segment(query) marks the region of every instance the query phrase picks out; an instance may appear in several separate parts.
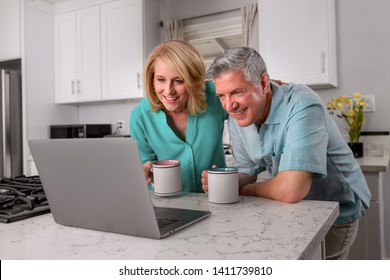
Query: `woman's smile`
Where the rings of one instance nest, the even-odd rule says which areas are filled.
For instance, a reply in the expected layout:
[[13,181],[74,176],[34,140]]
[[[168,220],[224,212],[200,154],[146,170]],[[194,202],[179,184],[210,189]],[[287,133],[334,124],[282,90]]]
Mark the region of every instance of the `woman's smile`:
[[164,98],[168,100],[168,101],[173,103],[175,101],[179,99],[179,98],[177,95],[176,97],[166,96],[164,94]]

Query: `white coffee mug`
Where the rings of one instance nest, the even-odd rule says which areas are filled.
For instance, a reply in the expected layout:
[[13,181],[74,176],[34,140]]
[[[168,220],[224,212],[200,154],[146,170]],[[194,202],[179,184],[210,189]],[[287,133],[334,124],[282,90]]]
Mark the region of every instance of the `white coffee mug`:
[[209,202],[216,203],[233,203],[239,201],[239,190],[238,169],[234,167],[229,167],[225,168],[214,168],[207,170],[208,174],[208,198]]
[[182,191],[182,185],[180,164],[180,160],[160,160],[162,161],[157,161],[153,163],[153,184],[155,194],[161,196],[166,196],[178,194]]

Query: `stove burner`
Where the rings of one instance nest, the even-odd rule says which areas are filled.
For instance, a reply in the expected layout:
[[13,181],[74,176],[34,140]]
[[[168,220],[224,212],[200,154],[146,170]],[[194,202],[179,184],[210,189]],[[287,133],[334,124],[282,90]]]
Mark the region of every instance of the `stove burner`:
[[50,212],[50,210],[39,176],[30,176],[28,177],[23,175],[12,178],[0,178],[0,222],[4,223],[8,223],[20,220],[34,216]]

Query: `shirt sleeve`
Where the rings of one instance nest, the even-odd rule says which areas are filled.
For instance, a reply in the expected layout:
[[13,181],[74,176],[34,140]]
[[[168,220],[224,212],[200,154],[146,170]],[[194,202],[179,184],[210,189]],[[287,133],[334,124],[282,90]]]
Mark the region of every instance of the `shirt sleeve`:
[[278,172],[286,170],[300,170],[314,173],[314,178],[319,179],[327,176],[327,153],[328,137],[325,116],[324,107],[319,104],[309,104],[306,106],[296,106],[291,112],[290,116],[284,124],[286,128],[284,137],[285,141],[279,154],[278,150],[273,159],[278,167]]

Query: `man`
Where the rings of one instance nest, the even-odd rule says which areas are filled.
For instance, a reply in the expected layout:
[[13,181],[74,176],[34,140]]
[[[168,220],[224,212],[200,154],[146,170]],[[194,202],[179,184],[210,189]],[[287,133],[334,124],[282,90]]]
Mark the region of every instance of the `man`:
[[[308,87],[294,84],[280,85],[273,83],[268,76],[266,66],[260,55],[252,48],[243,47],[227,51],[213,62],[208,71],[208,78],[214,79],[217,94],[221,101],[223,107],[229,114],[229,128],[234,164],[240,170],[240,195],[259,196],[284,202],[295,203],[303,199],[339,201],[340,214],[326,237],[326,254],[328,259],[346,259],[356,236],[359,218],[363,216],[368,207],[371,195],[361,169],[335,123],[318,95]],[[256,182],[257,174],[266,170],[270,173],[271,179],[264,182]],[[207,172],[202,172],[203,189],[207,193]]]

